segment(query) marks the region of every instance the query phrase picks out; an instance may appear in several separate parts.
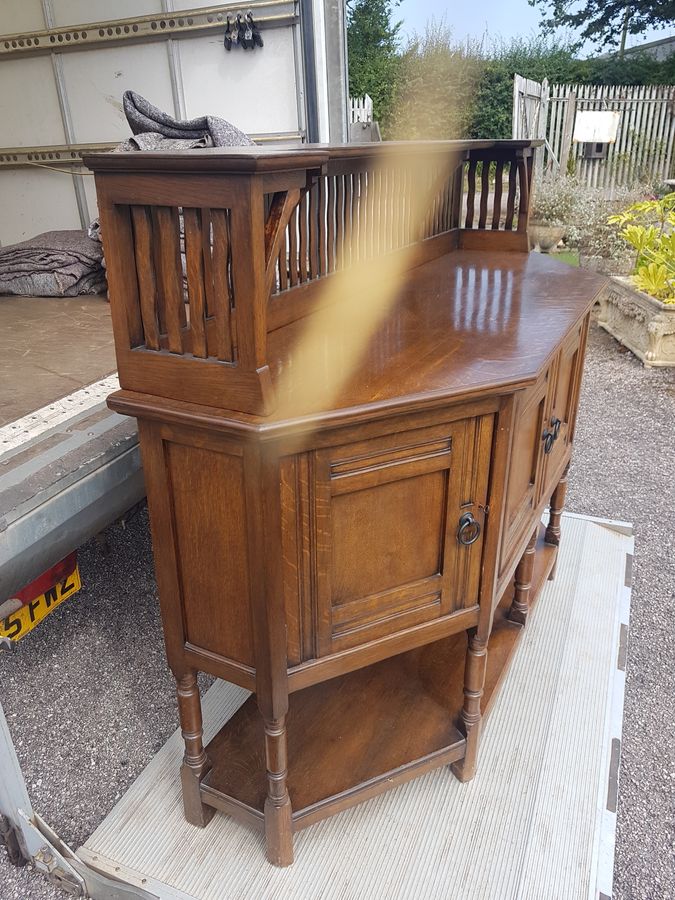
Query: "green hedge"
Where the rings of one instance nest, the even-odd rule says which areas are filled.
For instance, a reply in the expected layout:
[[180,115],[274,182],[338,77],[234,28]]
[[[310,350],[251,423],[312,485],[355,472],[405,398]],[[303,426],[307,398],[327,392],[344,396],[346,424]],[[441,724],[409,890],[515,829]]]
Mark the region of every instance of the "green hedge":
[[[493,44],[487,50],[479,44],[459,44],[453,40],[451,31],[445,23],[430,23],[423,35],[416,35],[404,49],[392,49],[398,27],[387,33],[381,18],[391,13],[392,3],[379,0],[375,31],[380,30],[379,54],[373,59],[368,58],[374,40],[362,41],[353,22],[350,28],[350,82],[353,95],[370,94],[374,102],[374,115],[379,120],[384,137],[390,139],[445,138],[507,138],[511,136],[513,73],[538,81],[548,78],[551,83],[634,84],[675,84],[675,54],[661,62],[644,54],[630,53],[621,61],[615,57],[577,60],[571,48],[540,37]],[[360,7],[369,5],[368,0],[361,0]]]

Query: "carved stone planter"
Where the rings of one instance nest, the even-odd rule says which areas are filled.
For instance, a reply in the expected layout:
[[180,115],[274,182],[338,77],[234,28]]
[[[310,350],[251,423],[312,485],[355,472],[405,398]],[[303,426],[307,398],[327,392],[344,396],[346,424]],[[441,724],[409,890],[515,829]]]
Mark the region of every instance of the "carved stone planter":
[[551,225],[546,223],[530,222],[528,226],[528,232],[530,240],[533,246],[538,246],[541,252],[548,252],[557,246],[564,236],[566,230],[565,226]]
[[613,278],[599,297],[600,309],[598,321],[601,326],[642,360],[645,366],[675,366],[675,305],[661,302],[634,287],[629,278],[618,276]]

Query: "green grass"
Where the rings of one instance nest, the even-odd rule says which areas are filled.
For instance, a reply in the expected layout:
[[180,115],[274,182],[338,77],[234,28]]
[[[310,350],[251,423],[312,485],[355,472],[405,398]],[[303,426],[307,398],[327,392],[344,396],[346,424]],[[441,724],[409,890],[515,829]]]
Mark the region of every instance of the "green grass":
[[573,267],[579,267],[579,254],[577,250],[566,250],[561,252],[552,253],[551,256],[562,262],[564,262]]

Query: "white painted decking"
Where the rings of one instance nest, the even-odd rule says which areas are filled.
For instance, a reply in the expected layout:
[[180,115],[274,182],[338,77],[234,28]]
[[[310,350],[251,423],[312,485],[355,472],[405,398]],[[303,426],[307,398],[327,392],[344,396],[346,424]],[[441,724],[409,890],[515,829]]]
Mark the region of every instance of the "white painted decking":
[[[611,895],[618,753],[623,699],[623,659],[630,598],[626,574],[633,546],[629,528],[565,514],[557,578],[545,586],[486,723],[475,780],[462,786],[445,767],[300,832],[295,838],[296,863],[288,869],[277,869],[265,862],[263,836],[219,813],[204,831],[184,823],[178,774],[183,747],[177,731],[78,853],[102,872],[135,884],[160,898],[206,900],[338,900],[417,898],[433,900],[577,900]],[[245,691],[219,681],[208,691],[203,705],[207,741],[245,699]]]

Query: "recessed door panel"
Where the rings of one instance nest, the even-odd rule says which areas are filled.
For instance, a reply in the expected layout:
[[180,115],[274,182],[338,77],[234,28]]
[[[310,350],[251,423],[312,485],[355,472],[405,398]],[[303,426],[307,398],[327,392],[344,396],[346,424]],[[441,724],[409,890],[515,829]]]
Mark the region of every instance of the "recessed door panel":
[[559,353],[556,364],[555,379],[544,430],[553,435],[550,451],[545,454],[545,465],[542,483],[542,496],[548,498],[554,489],[569,456],[580,384],[583,356],[583,346],[587,325],[584,321],[565,342]]
[[[313,511],[316,540],[314,618],[316,625],[314,653],[320,656],[346,649],[470,607],[478,603],[484,522],[492,436],[492,416],[424,428],[319,451],[314,456],[314,496]],[[462,535],[462,544],[457,535],[463,516],[468,517]]]
[[517,400],[512,447],[507,487],[500,573],[508,566],[514,550],[521,542],[530,524],[538,499],[542,466],[542,434],[547,404],[547,396],[550,373],[546,372],[536,385],[519,396]]

